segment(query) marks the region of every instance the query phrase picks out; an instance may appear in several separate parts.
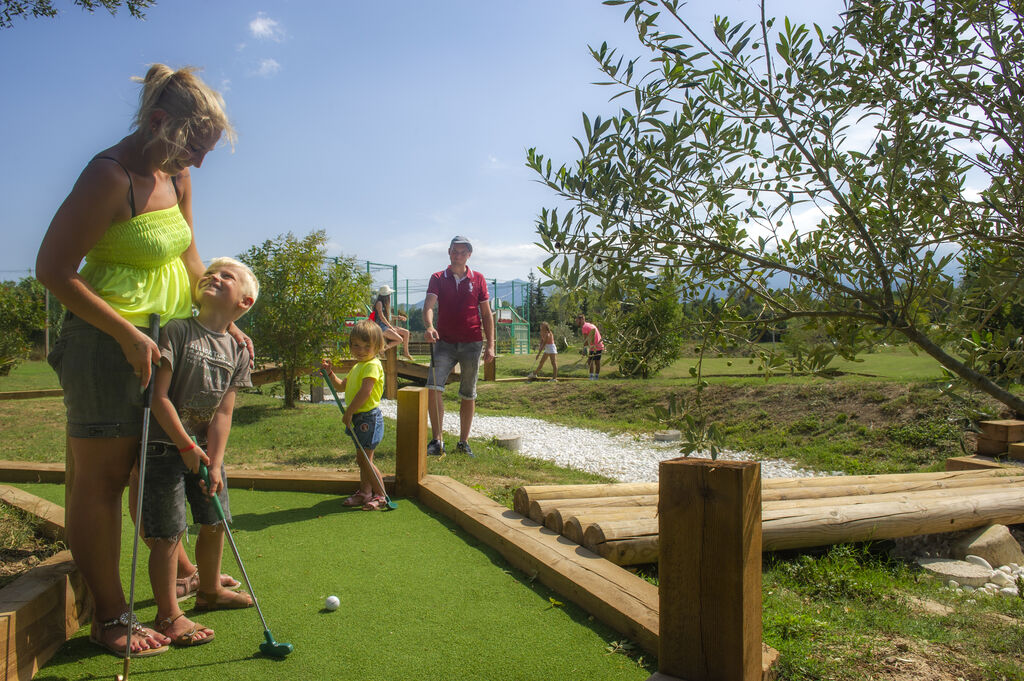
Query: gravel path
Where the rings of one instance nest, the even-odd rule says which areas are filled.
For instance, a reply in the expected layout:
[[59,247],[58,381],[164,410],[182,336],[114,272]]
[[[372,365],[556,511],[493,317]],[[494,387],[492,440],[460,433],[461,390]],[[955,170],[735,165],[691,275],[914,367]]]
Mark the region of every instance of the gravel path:
[[[677,443],[656,442],[650,436],[610,435],[599,431],[553,424],[539,419],[523,417],[484,416],[479,414],[474,417],[472,432],[473,438],[488,438],[494,436],[521,435],[522,441],[519,453],[525,456],[551,461],[562,466],[604,475],[623,482],[655,482],[658,478],[658,463],[663,460],[680,456]],[[828,475],[801,469],[791,462],[784,460],[761,459],[762,477],[790,477]],[[457,413],[446,413],[444,424],[446,432],[458,436],[459,421]],[[397,402],[383,399],[380,406],[385,417],[396,418]],[[756,456],[743,452],[728,451],[720,457],[732,460],[757,460]],[[708,458],[706,454],[693,455]]]

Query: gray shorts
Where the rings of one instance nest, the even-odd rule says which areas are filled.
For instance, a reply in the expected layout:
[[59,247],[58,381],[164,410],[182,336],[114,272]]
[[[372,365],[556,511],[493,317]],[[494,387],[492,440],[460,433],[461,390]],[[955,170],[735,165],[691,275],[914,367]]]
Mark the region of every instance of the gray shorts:
[[48,357],[48,362],[56,372],[64,394],[69,436],[77,438],[97,438],[140,437],[142,429],[143,396],[139,380],[115,339],[74,315],[67,312],[60,335]]
[[[143,536],[147,538],[172,539],[180,538],[187,528],[185,506],[186,498],[192,511],[193,522],[202,525],[213,525],[220,522],[220,518],[211,499],[204,494],[200,486],[200,476],[189,471],[175,446],[162,443],[150,443],[147,447],[147,453],[142,510]],[[225,486],[217,494],[227,520],[231,519],[227,490],[227,478],[222,464],[220,473]]]
[[476,400],[476,387],[479,368],[479,361],[484,341],[461,343],[450,343],[439,340],[434,343],[430,369],[428,373],[427,388],[431,390],[444,391],[448,377],[457,362],[460,368],[460,377],[459,397],[465,400]]

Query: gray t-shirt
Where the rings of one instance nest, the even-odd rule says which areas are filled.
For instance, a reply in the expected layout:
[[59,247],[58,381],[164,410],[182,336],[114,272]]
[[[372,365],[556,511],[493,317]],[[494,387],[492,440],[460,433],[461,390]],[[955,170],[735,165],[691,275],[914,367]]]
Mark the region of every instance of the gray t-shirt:
[[[248,349],[239,346],[228,333],[217,333],[205,328],[194,318],[172,320],[162,328],[159,343],[162,358],[170,362],[172,373],[168,394],[186,431],[197,438],[200,443],[206,443],[206,431],[225,393],[232,387],[251,387]],[[151,440],[170,443],[172,440],[153,417],[150,424]]]

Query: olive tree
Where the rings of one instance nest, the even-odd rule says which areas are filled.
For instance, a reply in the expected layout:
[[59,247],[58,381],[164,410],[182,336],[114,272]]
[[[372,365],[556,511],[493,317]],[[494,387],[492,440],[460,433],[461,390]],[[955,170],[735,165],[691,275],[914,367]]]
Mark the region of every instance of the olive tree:
[[[58,15],[58,11],[53,5],[52,0],[0,0],[0,29],[13,27],[13,18],[20,17],[52,18]],[[98,0],[74,0],[74,4],[90,12],[94,11],[99,8],[106,8],[111,14],[115,14],[123,3],[132,16],[140,19],[144,18],[144,10],[154,4],[154,0]]]
[[[848,357],[882,340],[897,336],[936,359],[949,373],[1024,414],[1024,401],[1005,384],[1022,373],[1021,327],[1013,322],[995,330],[983,324],[996,310],[1021,300],[1024,200],[1024,28],[1018,0],[850,0],[831,29],[768,18],[763,2],[759,20],[739,24],[719,16],[705,32],[686,19],[680,0],[607,0],[604,4],[622,6],[649,54],[627,59],[605,44],[591,49],[606,84],[624,104],[609,119],[584,116],[579,159],[557,165],[532,148],[526,162],[562,200],[559,208],[544,209],[537,222],[541,243],[551,254],[542,272],[565,290],[596,285],[612,300],[636,298],[653,276],[667,269],[679,275],[697,314],[689,319],[705,350],[757,338],[756,328],[804,328],[819,343],[802,354],[807,368],[820,369],[837,355]],[[735,296],[721,296],[725,290],[758,302],[758,315],[739,315]],[[967,263],[973,266],[971,278],[960,276]]]
[[326,233],[319,229],[300,239],[290,232],[253,247],[238,257],[253,270],[260,283],[260,295],[251,312],[239,321],[252,337],[258,359],[274,363],[281,367],[284,387],[284,408],[294,408],[301,376],[317,368],[325,350],[331,350],[347,336],[345,319],[362,308],[371,284],[369,275],[359,269],[352,258],[326,258]]

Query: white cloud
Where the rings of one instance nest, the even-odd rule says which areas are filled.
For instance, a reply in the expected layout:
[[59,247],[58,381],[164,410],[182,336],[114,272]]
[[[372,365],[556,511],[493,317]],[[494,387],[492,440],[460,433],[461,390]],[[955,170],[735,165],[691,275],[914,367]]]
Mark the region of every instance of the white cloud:
[[274,59],[271,58],[261,59],[255,75],[263,77],[269,77],[278,73],[281,69],[281,65]]
[[254,38],[281,42],[284,38],[285,34],[283,29],[277,21],[268,17],[261,12],[249,24],[249,29],[250,33]]
[[230,92],[232,84],[230,78],[223,78],[220,83],[219,90],[222,94]]
[[487,159],[483,166],[483,170],[503,170],[507,168],[507,164],[498,159],[494,154],[488,154]]

